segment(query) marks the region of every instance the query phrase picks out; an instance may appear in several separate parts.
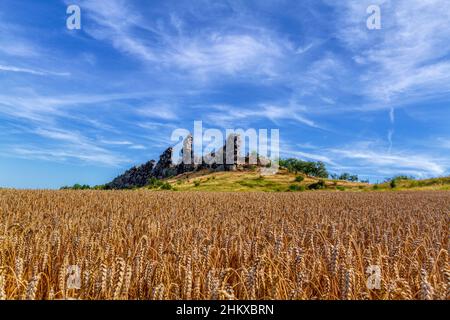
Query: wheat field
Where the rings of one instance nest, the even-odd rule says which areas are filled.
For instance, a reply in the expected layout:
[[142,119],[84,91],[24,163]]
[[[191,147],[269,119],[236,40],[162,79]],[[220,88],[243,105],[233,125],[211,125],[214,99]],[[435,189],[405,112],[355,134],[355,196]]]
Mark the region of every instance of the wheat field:
[[[450,283],[450,269],[448,265],[450,192],[364,192],[354,193],[320,192],[298,193],[230,193],[121,191],[26,191],[0,190],[0,299],[336,299],[449,299]],[[370,265],[379,268],[379,286],[367,286],[371,274],[367,272]]]

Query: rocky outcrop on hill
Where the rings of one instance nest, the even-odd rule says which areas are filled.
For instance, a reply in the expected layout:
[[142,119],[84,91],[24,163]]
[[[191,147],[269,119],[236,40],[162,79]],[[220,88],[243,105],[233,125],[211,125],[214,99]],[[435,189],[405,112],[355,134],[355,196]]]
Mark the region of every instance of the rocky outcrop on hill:
[[145,186],[153,175],[153,170],[155,166],[155,162],[156,161],[152,160],[140,166],[136,166],[128,170],[123,174],[114,179],[114,180],[106,185],[107,188],[112,189],[126,189],[136,187],[140,187]]
[[152,176],[158,179],[161,179],[175,175],[177,173],[177,169],[176,167],[172,162],[172,155],[173,151],[171,147],[167,149],[160,155],[160,158],[153,170],[152,172]]
[[134,167],[123,173],[105,186],[109,189],[126,189],[145,186],[151,178],[163,179],[180,174],[206,169],[217,171],[235,171],[243,168],[253,162],[258,166],[265,166],[271,162],[267,159],[258,157],[256,162],[248,155],[245,157],[241,156],[241,146],[242,144],[240,135],[230,135],[227,140],[224,146],[203,157],[199,157],[194,154],[193,139],[190,134],[183,142],[183,147],[181,151],[181,159],[180,163],[173,163],[173,150],[171,147],[167,149],[161,154],[158,163],[152,160],[140,166]]

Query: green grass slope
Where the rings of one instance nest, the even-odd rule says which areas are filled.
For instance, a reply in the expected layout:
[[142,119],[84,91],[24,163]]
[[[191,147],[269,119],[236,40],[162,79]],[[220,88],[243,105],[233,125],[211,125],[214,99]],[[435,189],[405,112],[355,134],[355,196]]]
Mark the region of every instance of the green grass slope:
[[[256,169],[254,170],[227,172],[211,172],[206,170],[197,172],[187,173],[164,180],[164,189],[170,189],[176,191],[236,191],[249,192],[253,191],[274,192],[297,192],[317,190],[338,191],[357,191],[361,192],[368,191],[384,191],[388,192],[392,191],[413,190],[450,190],[450,177],[435,178],[420,180],[396,179],[395,188],[389,182],[378,184],[372,184],[357,182],[351,182],[339,180],[321,179],[301,174],[297,174],[291,173],[284,169],[279,170],[278,174],[265,176],[261,175],[260,170]],[[162,188],[149,187],[153,190],[158,190]]]
[[362,190],[370,186],[365,183],[356,183],[315,178],[300,174],[296,174],[290,173],[286,170],[280,170],[277,174],[273,175],[263,176],[258,169],[251,171],[221,172],[213,172],[203,171],[192,173],[183,174],[166,180],[175,190],[180,191],[253,191],[276,192],[303,191],[309,190],[322,179],[324,185],[314,186],[318,189],[341,191],[350,190]]
[[420,180],[406,179],[400,179],[396,180],[395,188],[392,188],[390,182],[382,183],[383,184],[372,185],[372,189],[379,190],[392,190],[396,191],[407,190],[450,190],[450,177],[439,177],[437,178],[433,178]]

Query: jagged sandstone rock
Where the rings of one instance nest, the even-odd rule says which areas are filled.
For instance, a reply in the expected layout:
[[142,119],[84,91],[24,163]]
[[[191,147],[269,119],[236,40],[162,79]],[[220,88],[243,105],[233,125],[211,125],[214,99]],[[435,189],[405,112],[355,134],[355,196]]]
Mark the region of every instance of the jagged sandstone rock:
[[[105,186],[110,189],[124,189],[145,186],[152,177],[159,179],[164,179],[179,174],[206,169],[217,171],[235,171],[243,168],[249,164],[249,155],[243,157],[241,154],[242,141],[240,135],[229,135],[224,146],[218,150],[214,151],[202,158],[194,154],[193,139],[191,135],[188,135],[183,142],[183,147],[181,153],[182,162],[178,164],[174,164],[172,160],[173,150],[171,147],[165,150],[160,156],[159,161],[155,164],[154,159],[143,165],[131,168]],[[264,166],[271,162],[265,158],[257,157],[257,162],[253,165]]]
[[160,155],[160,159],[154,168],[152,172],[152,176],[158,179],[162,179],[171,176],[175,175],[177,173],[177,169],[176,167],[172,162],[172,155],[173,149],[170,147],[164,151],[163,154]]
[[148,181],[152,176],[152,172],[155,165],[155,161],[151,160],[144,164],[139,166],[136,166],[128,170],[123,174],[114,179],[113,181],[107,184],[107,188],[114,189],[125,189],[135,187],[140,187],[146,185]]

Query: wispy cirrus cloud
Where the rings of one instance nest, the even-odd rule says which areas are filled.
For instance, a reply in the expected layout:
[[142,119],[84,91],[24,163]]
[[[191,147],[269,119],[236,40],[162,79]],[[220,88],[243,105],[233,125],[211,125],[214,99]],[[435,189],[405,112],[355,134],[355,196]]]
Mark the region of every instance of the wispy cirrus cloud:
[[203,76],[213,74],[230,74],[245,73],[245,77],[251,74],[259,74],[267,76],[277,76],[276,64],[276,60],[282,58],[284,49],[282,44],[266,35],[257,36],[248,34],[214,34],[209,36],[206,35],[199,37],[183,39],[179,39],[173,48],[170,48],[165,58],[168,64],[173,63],[183,70],[187,70]]
[[[447,171],[448,164],[444,164],[444,159],[436,159],[436,157],[427,155],[419,155],[414,153],[398,151],[394,153],[388,152],[381,150],[374,151],[376,150],[359,149],[331,149],[332,154],[342,159],[352,160],[359,164],[362,167],[370,168],[366,174],[375,172],[390,174],[397,174],[401,173],[406,174],[411,174],[420,177],[440,176],[446,173]],[[353,167],[356,167],[353,163]]]
[[9,72],[24,73],[41,76],[70,76],[71,74],[67,72],[55,72],[51,71],[34,69],[18,67],[14,66],[2,65],[0,63],[0,72]]
[[175,120],[179,118],[177,112],[177,107],[171,104],[162,102],[160,103],[155,103],[151,105],[144,105],[146,106],[136,108],[135,112],[139,115],[144,118],[149,118],[167,120]]
[[289,148],[281,148],[281,150],[280,150],[285,157],[293,157],[305,160],[320,161],[326,163],[327,165],[331,165],[335,167],[336,167],[340,166],[329,156],[312,152],[306,152],[295,150],[293,150]]
[[[172,0],[144,5],[142,0],[75,1],[82,9],[82,30],[67,31],[64,22],[65,7],[74,1],[61,0],[51,4],[37,1],[24,4],[13,0],[3,0],[0,5],[0,149],[9,154],[16,152],[18,157],[93,164],[98,154],[103,164],[128,166],[125,161],[120,164],[113,159],[131,159],[136,163],[156,157],[170,144],[170,132],[177,127],[192,129],[192,120],[203,120],[206,126],[224,128],[280,128],[281,138],[294,156],[327,163],[332,170],[378,176],[409,172],[415,175],[433,175],[448,171],[448,103],[450,95],[450,58],[449,3],[445,0],[368,0],[339,2],[330,0],[308,1],[234,1]],[[382,30],[367,30],[366,23],[368,4],[380,4],[382,16]],[[24,9],[40,13],[24,17]],[[372,141],[370,145],[361,144],[362,140]],[[58,10],[59,18],[51,17]]]
[[19,158],[31,160],[43,160],[53,162],[66,162],[75,160],[90,164],[96,164],[113,167],[117,167],[130,162],[129,160],[123,157],[105,152],[97,154],[88,150],[73,150],[65,148],[53,147],[41,148],[43,147],[37,148],[33,146],[16,146],[9,149],[11,151],[3,155],[10,156],[12,155]]
[[[450,19],[450,2],[443,0],[432,0],[428,1],[412,0],[367,0],[358,2],[332,3],[341,15],[337,22],[343,27],[337,29],[337,35],[354,54],[353,59],[361,67],[365,68],[359,77],[363,85],[363,93],[374,100],[389,102],[396,101],[410,95],[420,98],[432,97],[436,95],[448,94],[450,90],[450,64],[447,57],[450,52],[450,29],[447,24]],[[365,17],[365,9],[372,4],[380,4],[382,16],[382,30],[368,31],[361,17]],[[379,104],[379,109],[385,106]]]
[[133,144],[132,142],[125,140],[103,140],[103,139],[99,141],[100,143],[108,145],[126,146],[129,146]]
[[[450,138],[449,138],[440,137],[435,140],[438,142],[434,142],[434,145],[438,146],[440,148],[450,149]],[[429,145],[429,142],[428,143]]]
[[350,145],[344,145],[337,147],[321,147],[315,146],[312,151],[302,152],[304,151],[293,150],[288,147],[281,149],[289,155],[295,155],[301,158],[305,159],[325,162],[329,166],[331,170],[336,172],[351,171],[359,172],[363,176],[373,177],[374,176],[404,174],[412,175],[421,178],[436,176],[440,176],[448,173],[450,162],[445,158],[437,156],[431,152],[418,154],[409,149],[392,151],[386,151],[384,144],[379,141],[358,141]]
[[[205,81],[217,76],[226,75],[245,77],[256,75],[271,77],[278,75],[278,65],[285,63],[284,59],[287,53],[295,54],[295,49],[289,41],[281,37],[262,25],[244,25],[242,18],[237,15],[233,18],[225,18],[230,25],[234,23],[234,30],[227,30],[222,23],[210,24],[206,27],[192,31],[185,27],[182,18],[174,14],[164,16],[155,23],[147,19],[135,8],[127,2],[119,0],[113,0],[106,2],[94,2],[82,1],[82,7],[87,9],[87,14],[94,23],[95,27],[86,27],[87,32],[96,39],[109,42],[120,52],[133,56],[153,67],[163,67],[171,73],[188,76],[194,76],[197,81]],[[121,19],[124,15],[128,16],[126,20]]]
[[265,119],[277,124],[282,121],[292,121],[310,127],[319,129],[321,126],[306,116],[307,112],[306,107],[292,102],[288,102],[284,105],[270,104],[260,104],[256,106],[244,108],[227,105],[219,105],[207,106],[206,118],[209,122],[218,124],[223,127],[235,127],[239,122],[248,124],[259,119]]
[[[97,142],[90,139],[78,132],[66,130],[58,128],[39,128],[29,131],[35,135],[47,139],[46,143],[41,143],[39,147],[34,144],[27,143],[20,145],[11,144],[8,148],[8,156],[15,156],[27,159],[36,159],[54,161],[78,161],[107,166],[118,166],[131,161],[128,158],[99,146]],[[50,140],[56,141],[56,144],[49,143]]]
[[137,150],[143,150],[147,149],[146,147],[141,144],[134,144],[133,142],[125,140],[100,140],[99,143],[108,146],[112,146],[127,147],[128,149]]
[[36,58],[42,54],[42,50],[41,46],[31,39],[28,35],[28,30],[25,28],[17,24],[9,22],[7,21],[8,16],[0,11],[0,18],[2,22],[0,25],[0,53],[12,57],[16,57],[25,59]]
[[129,147],[130,149],[137,150],[144,150],[148,148],[142,145],[133,145]]
[[132,99],[142,99],[151,95],[151,92],[134,92],[116,93],[94,94],[90,93],[53,95],[47,94],[37,93],[33,90],[25,92],[21,91],[6,94],[0,94],[0,105],[4,106],[0,109],[0,113],[18,118],[28,119],[34,121],[41,121],[45,122],[56,117],[66,117],[70,116],[70,110],[74,108],[79,112],[82,107],[97,106],[106,103],[110,103]]

